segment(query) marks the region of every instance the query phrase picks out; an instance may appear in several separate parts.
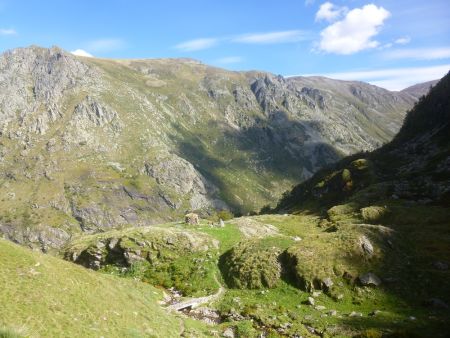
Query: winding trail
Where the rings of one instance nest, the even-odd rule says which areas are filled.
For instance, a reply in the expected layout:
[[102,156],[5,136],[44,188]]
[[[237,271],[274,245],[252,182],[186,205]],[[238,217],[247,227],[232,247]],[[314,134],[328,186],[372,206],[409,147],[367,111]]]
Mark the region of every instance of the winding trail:
[[217,278],[215,274],[214,278],[217,284],[220,286],[218,291],[214,294],[207,296],[200,297],[194,298],[188,298],[180,302],[171,305],[166,308],[172,311],[180,311],[184,309],[190,308],[194,308],[199,306],[216,300],[225,292],[225,288],[222,285]]

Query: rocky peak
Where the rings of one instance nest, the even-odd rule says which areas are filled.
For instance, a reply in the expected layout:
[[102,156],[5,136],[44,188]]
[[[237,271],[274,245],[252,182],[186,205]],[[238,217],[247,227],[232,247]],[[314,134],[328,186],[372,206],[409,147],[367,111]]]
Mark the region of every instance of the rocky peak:
[[[4,131],[8,124],[15,121],[27,125],[25,128],[31,131],[42,133],[47,127],[42,125],[49,120],[54,120],[61,112],[61,101],[68,94],[76,88],[81,88],[99,77],[98,71],[80,61],[74,56],[57,47],[53,47],[49,49],[36,47],[20,48],[8,51],[0,56],[0,88],[2,92],[0,99],[0,128]],[[17,113],[20,118],[16,120]]]

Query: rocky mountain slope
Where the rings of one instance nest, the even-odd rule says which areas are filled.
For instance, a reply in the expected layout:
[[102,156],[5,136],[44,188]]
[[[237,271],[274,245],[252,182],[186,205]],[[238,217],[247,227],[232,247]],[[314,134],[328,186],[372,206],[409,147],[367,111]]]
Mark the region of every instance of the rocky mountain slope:
[[350,199],[363,198],[368,200],[375,198],[405,199],[418,204],[448,206],[450,187],[449,165],[450,143],[450,75],[447,75],[421,99],[407,115],[399,132],[390,143],[372,152],[352,155],[342,160],[333,166],[320,171],[307,181],[298,185],[279,202],[276,210],[294,210],[298,207],[304,208],[306,203],[321,207]]
[[404,89],[400,92],[409,94],[417,98],[422,96],[426,94],[429,90],[429,89],[437,84],[439,80],[431,80],[433,81],[429,81],[422,83],[417,84]]
[[246,213],[274,201],[290,186],[309,177],[320,168],[338,160],[343,156],[363,150],[371,150],[390,140],[399,128],[405,112],[416,101],[416,94],[392,92],[363,83],[338,81],[322,78],[285,78],[262,72],[230,72],[185,59],[133,60],[107,60],[74,56],[56,47],[49,49],[30,47],[7,51],[0,57],[0,231],[8,238],[46,250],[62,246],[73,233],[102,231],[110,228],[146,225],[177,218],[187,210],[211,210],[230,209],[237,213]]

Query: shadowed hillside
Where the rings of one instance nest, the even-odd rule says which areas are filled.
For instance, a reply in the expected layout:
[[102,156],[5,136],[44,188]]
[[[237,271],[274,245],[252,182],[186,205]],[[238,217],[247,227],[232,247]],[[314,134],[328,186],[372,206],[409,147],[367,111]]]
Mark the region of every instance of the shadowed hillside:
[[[417,336],[428,336],[425,330],[437,330],[429,336],[444,336],[448,332],[450,295],[449,291],[450,221],[450,75],[447,75],[424,97],[415,106],[406,116],[403,126],[392,142],[373,152],[358,154],[344,159],[330,168],[321,170],[310,179],[285,194],[275,210],[281,213],[289,212],[300,215],[306,213],[316,215],[322,219],[320,225],[322,231],[332,233],[339,237],[348,236],[349,232],[363,232],[365,237],[360,241],[362,249],[371,256],[377,253],[377,257],[363,263],[350,256],[346,257],[348,269],[365,270],[375,274],[384,292],[404,308],[420,309],[430,319],[422,324],[423,332]],[[300,250],[292,255],[300,269],[304,253],[299,245]],[[329,257],[331,263],[339,256],[337,246]],[[316,246],[310,249],[320,256],[319,261],[323,262],[324,257]],[[353,326],[359,322],[349,318],[344,321]],[[406,336],[415,335],[413,330],[408,332]]]

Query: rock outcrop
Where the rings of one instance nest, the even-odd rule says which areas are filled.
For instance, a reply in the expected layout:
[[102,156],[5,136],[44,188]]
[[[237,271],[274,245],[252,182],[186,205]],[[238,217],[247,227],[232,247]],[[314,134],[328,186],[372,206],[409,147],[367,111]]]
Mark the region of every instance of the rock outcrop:
[[79,264],[92,269],[98,269],[103,266],[110,265],[128,267],[139,261],[147,261],[151,264],[156,264],[172,260],[180,256],[195,252],[205,252],[209,250],[214,250],[218,248],[218,242],[210,237],[199,232],[193,232],[185,230],[151,227],[144,227],[142,228],[125,230],[81,237],[72,241],[65,251],[65,258]]

